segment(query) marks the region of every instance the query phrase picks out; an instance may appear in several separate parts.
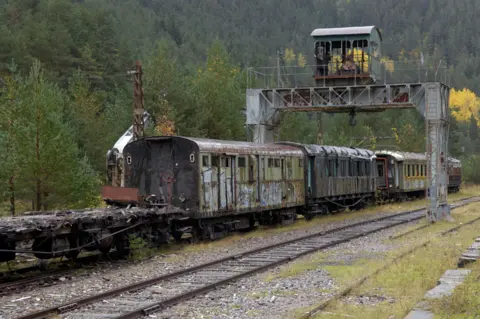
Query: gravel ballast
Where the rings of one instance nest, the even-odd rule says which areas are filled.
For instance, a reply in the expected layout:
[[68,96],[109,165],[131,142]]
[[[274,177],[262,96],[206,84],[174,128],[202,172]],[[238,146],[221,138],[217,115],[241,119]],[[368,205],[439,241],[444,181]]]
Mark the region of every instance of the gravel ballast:
[[[114,267],[101,267],[86,275],[71,278],[49,287],[37,287],[32,290],[0,298],[0,318],[14,318],[20,315],[40,310],[88,296],[196,265],[264,246],[315,233],[390,214],[388,213],[354,217],[355,211],[350,219],[322,224],[316,223],[308,224],[303,228],[280,232],[266,232],[264,237],[249,237],[220,244],[204,250],[180,252],[172,254],[156,256],[146,261],[130,264],[122,268]],[[325,271],[320,268],[306,271],[297,276],[267,280],[265,274],[261,274],[241,280],[233,284],[209,293],[205,296],[196,298],[164,312],[164,314],[150,315],[159,318],[215,318],[251,318],[261,314],[262,318],[277,318],[295,309],[309,306],[331,296],[337,286]],[[332,252],[339,251],[338,258],[356,258],[351,254],[345,254],[345,251],[358,252],[362,254],[374,254],[393,248],[381,242],[399,228],[395,228],[364,237],[326,250]]]

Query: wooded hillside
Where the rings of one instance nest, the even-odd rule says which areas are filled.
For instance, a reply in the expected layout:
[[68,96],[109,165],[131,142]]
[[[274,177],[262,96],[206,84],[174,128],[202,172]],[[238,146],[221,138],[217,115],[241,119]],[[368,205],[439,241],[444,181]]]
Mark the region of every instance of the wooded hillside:
[[[246,68],[252,66],[274,66],[278,49],[292,62],[313,64],[310,33],[314,28],[362,25],[377,25],[381,30],[384,41],[384,53],[392,60],[406,59],[419,60],[421,55],[430,61],[445,61],[451,70],[453,87],[451,103],[452,111],[450,147],[452,156],[463,157],[467,182],[480,182],[480,174],[473,168],[479,165],[480,139],[478,131],[480,103],[476,94],[480,94],[480,19],[480,9],[475,0],[336,0],[242,0],[69,0],[0,0],[0,148],[5,151],[0,153],[0,202],[7,201],[14,193],[17,205],[38,209],[63,206],[80,207],[98,205],[98,187],[104,180],[106,152],[131,124],[131,78],[125,73],[133,67],[135,59],[141,59],[144,65],[145,107],[157,118],[156,134],[172,132],[183,135],[242,140],[246,138],[242,109],[245,104]],[[423,119],[413,110],[387,112],[370,116],[359,116],[355,127],[348,126],[348,117],[342,115],[324,116],[325,143],[373,148],[389,147],[418,152],[425,150]],[[316,116],[312,114],[289,114],[283,121],[280,139],[315,143],[317,136]]]

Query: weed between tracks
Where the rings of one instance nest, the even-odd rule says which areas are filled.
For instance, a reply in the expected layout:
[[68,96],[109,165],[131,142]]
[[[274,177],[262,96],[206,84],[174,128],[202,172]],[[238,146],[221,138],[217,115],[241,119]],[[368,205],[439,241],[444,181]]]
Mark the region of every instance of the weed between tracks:
[[[467,247],[471,245],[473,239],[479,235],[479,222],[463,227],[460,231],[441,237],[437,236],[441,231],[452,228],[455,224],[444,222],[440,222],[423,229],[419,233],[414,232],[401,238],[391,241],[392,247],[402,247],[392,252],[375,254],[369,259],[360,258],[350,263],[341,263],[337,265],[321,265],[335,256],[323,256],[319,261],[319,267],[327,271],[335,280],[340,288],[352,285],[360,278],[387,264],[395,258],[420,243],[431,240],[430,244],[411,253],[398,260],[376,275],[370,278],[352,291],[347,296],[334,301],[314,317],[319,319],[348,317],[353,318],[367,318],[371,319],[380,318],[403,318],[423,297],[426,291],[434,287],[438,279],[446,270],[456,268],[458,257]],[[436,311],[445,318],[461,318],[452,316],[453,313],[477,314],[480,308],[480,302],[478,295],[480,288],[478,281],[480,274],[480,267],[476,265],[476,280],[471,280],[445,302],[436,303]],[[471,204],[453,211],[453,215],[456,220],[456,224],[465,222],[480,216],[480,208],[475,204]],[[315,307],[298,309],[291,314],[292,317],[299,317]],[[299,270],[303,266],[296,266]]]

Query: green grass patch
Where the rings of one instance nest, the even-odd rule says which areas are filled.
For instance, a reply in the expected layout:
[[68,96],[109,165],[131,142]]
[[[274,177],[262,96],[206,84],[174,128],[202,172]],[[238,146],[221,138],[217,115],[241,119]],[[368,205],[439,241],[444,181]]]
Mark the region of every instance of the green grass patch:
[[[314,318],[339,318],[349,316],[356,318],[403,318],[423,297],[426,291],[434,287],[445,270],[455,268],[458,258],[462,251],[471,245],[472,241],[478,234],[478,222],[472,225],[466,226],[459,231],[442,237],[438,235],[440,231],[453,227],[453,223],[441,222],[426,228],[419,234],[409,235],[404,238],[405,246],[393,253],[386,254],[382,259],[364,260],[357,260],[351,265],[328,266],[324,267],[338,283],[342,287],[350,286],[366,275],[382,267],[404,252],[421,243],[431,239],[430,244],[411,253],[399,259],[388,267],[366,281],[358,287],[353,289],[349,296],[382,296],[393,298],[393,303],[386,301],[377,303],[373,305],[357,304],[341,299],[331,303],[323,312],[316,314]],[[463,213],[457,212],[456,221],[459,223],[480,215],[480,208],[475,205],[467,205]],[[467,306],[468,300],[462,303],[457,301],[458,311]],[[468,293],[472,294],[477,291],[472,288]]]

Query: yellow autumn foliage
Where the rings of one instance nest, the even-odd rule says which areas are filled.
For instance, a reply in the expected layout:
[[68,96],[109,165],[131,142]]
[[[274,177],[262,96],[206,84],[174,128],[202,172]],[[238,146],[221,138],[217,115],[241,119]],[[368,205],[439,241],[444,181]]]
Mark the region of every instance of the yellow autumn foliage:
[[449,103],[451,111],[452,116],[459,121],[464,122],[470,121],[472,114],[480,126],[480,100],[475,93],[466,88],[462,90],[458,90],[452,89],[450,92],[450,98]]
[[293,50],[294,49],[286,48],[284,54],[284,58],[286,63],[290,63],[296,60],[296,55]]
[[[364,52],[362,57],[362,50],[358,48],[354,48],[347,51],[347,55],[353,55],[354,63],[360,67],[364,72],[369,72],[369,62],[370,58],[367,52]],[[380,59],[380,63],[384,65],[384,67],[388,72],[393,73],[394,71],[394,62],[386,56],[384,56]],[[342,59],[340,55],[332,55],[331,63],[339,65],[341,64]],[[362,58],[363,60],[363,69],[362,66]]]
[[171,136],[175,135],[175,125],[174,121],[169,120],[167,116],[163,115],[156,125],[155,127],[155,131],[162,136]]
[[299,53],[297,57],[297,62],[299,67],[305,67],[307,63],[306,59],[302,53]]

